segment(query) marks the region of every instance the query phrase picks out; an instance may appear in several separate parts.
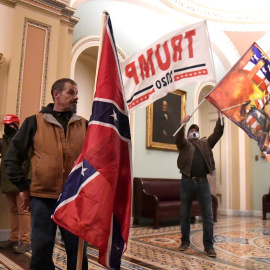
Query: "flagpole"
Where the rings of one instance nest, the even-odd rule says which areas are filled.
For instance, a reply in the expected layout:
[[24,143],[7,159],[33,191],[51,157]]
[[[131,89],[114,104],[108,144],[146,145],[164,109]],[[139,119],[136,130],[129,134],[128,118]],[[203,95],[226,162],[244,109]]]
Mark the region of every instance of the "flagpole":
[[[186,123],[182,123],[178,129],[177,129],[173,135],[174,138],[176,135]],[[202,104],[205,100],[205,98],[203,98],[203,99],[197,107],[192,113],[190,116],[192,116]]]
[[[106,11],[103,11],[101,26],[100,39],[98,54],[97,61],[96,72],[95,79],[94,90],[93,97],[95,94],[96,90],[96,86],[98,73],[100,61],[102,49],[102,47],[104,36],[105,29],[104,26],[107,19],[107,16],[110,14]],[[84,247],[84,240],[81,238],[79,238],[78,249],[77,259],[77,263],[76,270],[81,270],[82,268],[83,251]]]
[[[248,102],[244,102],[233,106],[222,109],[221,112],[228,110],[233,108],[238,107],[247,103]],[[252,102],[265,98],[265,97],[270,95],[270,94],[265,95],[263,98],[261,98],[250,100],[250,102]]]
[[77,257],[77,261],[76,270],[81,270],[82,268],[83,251],[84,247],[84,240],[81,238],[79,238],[78,249]]
[[[192,116],[201,105],[205,100],[207,96],[208,96],[215,90],[215,86],[203,99],[197,107],[193,112],[191,115]],[[181,129],[185,124],[186,123],[184,123],[180,125],[173,135],[174,138],[176,135]]]
[[104,26],[107,20],[107,16],[109,16],[109,14],[105,9],[103,12],[101,25],[100,38],[98,53],[96,69],[95,82],[94,87],[94,91],[93,95],[95,95],[96,90],[96,86],[98,73],[100,62],[101,55],[102,51],[102,47],[104,36],[105,28]]

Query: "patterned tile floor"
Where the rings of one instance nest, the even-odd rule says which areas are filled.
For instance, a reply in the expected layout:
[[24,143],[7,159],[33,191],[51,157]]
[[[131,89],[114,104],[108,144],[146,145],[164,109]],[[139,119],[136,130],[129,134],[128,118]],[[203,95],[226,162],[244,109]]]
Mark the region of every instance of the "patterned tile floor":
[[128,249],[125,255],[131,258],[135,258],[141,262],[145,262],[151,265],[150,269],[239,269],[252,269],[256,270],[263,269],[270,269],[270,220],[262,221],[261,218],[239,217],[228,217],[224,218],[219,218],[217,223],[215,223],[214,234],[215,247],[217,254],[217,258],[208,258],[203,250],[202,239],[203,235],[202,230],[202,223],[196,223],[191,226],[191,247],[185,252],[180,252],[178,249],[181,242],[180,237],[180,226],[173,226],[162,228],[158,230],[153,230],[149,228],[135,228],[131,230]]
[[[157,230],[152,229],[151,225],[147,226],[131,228],[128,248],[123,257],[122,262],[121,269],[144,270],[154,269],[165,270],[169,269],[202,270],[212,269],[233,270],[243,269],[252,270],[270,269],[270,220],[263,221],[261,218],[245,217],[219,217],[218,222],[215,223],[214,234],[215,247],[217,254],[217,258],[208,258],[203,250],[202,239],[202,224],[197,219],[196,223],[191,225],[191,247],[186,251],[181,253],[178,249],[181,242],[180,237],[180,226],[176,225],[172,226],[164,226]],[[15,254],[12,256],[7,252],[5,254],[0,250],[0,270],[13,269],[23,270],[28,268],[22,267]],[[56,243],[54,251],[54,260],[56,269],[66,269],[66,256],[62,243]],[[89,270],[105,269],[97,263],[98,252],[93,246],[88,246]],[[20,255],[22,260],[22,256],[29,261],[31,253]],[[5,265],[1,265],[4,259]]]

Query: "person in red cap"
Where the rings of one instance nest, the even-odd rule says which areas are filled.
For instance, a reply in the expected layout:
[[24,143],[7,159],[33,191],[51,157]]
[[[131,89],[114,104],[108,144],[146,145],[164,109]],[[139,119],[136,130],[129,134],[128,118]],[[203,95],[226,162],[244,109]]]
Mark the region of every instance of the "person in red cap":
[[[18,188],[8,180],[6,173],[6,169],[3,162],[1,162],[1,169],[0,178],[1,188],[1,192],[5,194],[10,207],[10,217],[11,229],[9,239],[5,241],[0,241],[0,248],[14,248],[14,253],[23,253],[30,250],[30,216],[29,212],[21,208],[21,202]],[[7,114],[1,124],[4,124],[4,133],[3,138],[0,139],[0,151],[2,159],[3,160],[7,151],[11,141],[17,132],[19,128],[19,118],[15,115],[11,114]],[[28,174],[29,168],[29,162],[25,162],[24,167],[25,173]]]

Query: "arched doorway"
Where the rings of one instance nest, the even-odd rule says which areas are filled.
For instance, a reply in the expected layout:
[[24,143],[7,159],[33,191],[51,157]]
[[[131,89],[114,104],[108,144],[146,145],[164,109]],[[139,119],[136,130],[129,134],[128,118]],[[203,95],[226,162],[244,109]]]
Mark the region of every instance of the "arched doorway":
[[[229,202],[230,198],[229,194],[230,174],[229,159],[230,153],[229,155],[230,150],[228,138],[228,129],[230,125],[229,121],[225,121],[225,126],[224,133],[221,139],[215,146],[213,149],[214,157],[216,166],[216,170],[214,175],[208,177],[212,193],[216,195],[219,205],[218,209],[220,214],[227,214],[227,210],[229,209]],[[215,127],[218,116],[218,110],[209,102],[205,100],[198,109],[195,119],[198,124],[199,124],[200,128],[201,137],[208,137],[213,131]],[[207,82],[202,84],[199,89],[197,93],[197,104],[200,104],[206,95],[214,88],[215,84],[211,82]]]
[[[71,72],[71,78],[77,82],[79,91],[78,114],[83,116],[88,120],[91,114],[94,92],[95,81],[98,52],[100,39],[99,36],[89,36],[84,38],[83,38],[74,44],[72,51]],[[117,47],[118,56],[120,61],[125,60],[126,56],[121,49]]]

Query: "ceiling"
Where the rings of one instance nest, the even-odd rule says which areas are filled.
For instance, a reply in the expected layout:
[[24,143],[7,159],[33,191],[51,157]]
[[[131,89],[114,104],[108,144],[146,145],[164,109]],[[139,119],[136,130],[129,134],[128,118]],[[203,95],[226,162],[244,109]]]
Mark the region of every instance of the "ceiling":
[[255,1],[243,0],[227,0],[225,1],[215,0],[161,0],[160,1],[174,9],[182,12],[186,12],[195,16],[206,19],[211,20],[227,22],[252,23],[270,23],[270,0],[259,0]]
[[[163,9],[166,13],[166,7],[174,11],[186,14],[190,16],[217,22],[231,23],[235,23],[252,24],[261,25],[268,24],[268,29],[270,22],[270,0],[259,0],[255,1],[245,0],[228,0],[224,1],[218,0],[111,0],[111,2],[126,2],[147,7],[151,9]],[[99,0],[70,0],[70,6],[76,8],[81,4],[85,2],[97,1]]]
[[[148,39],[155,40],[167,30],[179,25],[183,26],[195,23],[206,19],[211,39],[222,42],[218,36],[221,33],[227,37],[233,45],[239,56],[243,54],[250,46],[253,42],[257,42],[265,51],[268,55],[270,52],[270,0],[257,0],[256,2],[248,0],[154,0],[74,0],[70,4],[73,8],[77,9],[83,6],[83,11],[74,14],[80,17],[80,22],[75,31],[75,41],[86,35],[94,34],[98,35],[96,22],[99,18],[94,18],[104,7],[109,9],[110,13],[114,15],[114,25],[116,30],[117,39],[124,49],[130,32],[142,39],[133,41],[139,46],[143,48],[144,44],[138,44],[142,40],[149,44]],[[83,17],[87,19],[83,22],[82,12],[86,12],[87,6],[82,4],[89,3],[89,14]],[[222,50],[228,48],[229,44],[224,44]],[[87,34],[77,34],[79,29]],[[125,51],[129,54],[130,43]],[[152,18],[146,23],[147,18]],[[119,29],[117,24],[119,19]],[[128,22],[123,25],[123,21]],[[92,54],[88,50],[87,54]],[[236,60],[232,58],[232,63]],[[93,25],[92,29],[89,29]]]

